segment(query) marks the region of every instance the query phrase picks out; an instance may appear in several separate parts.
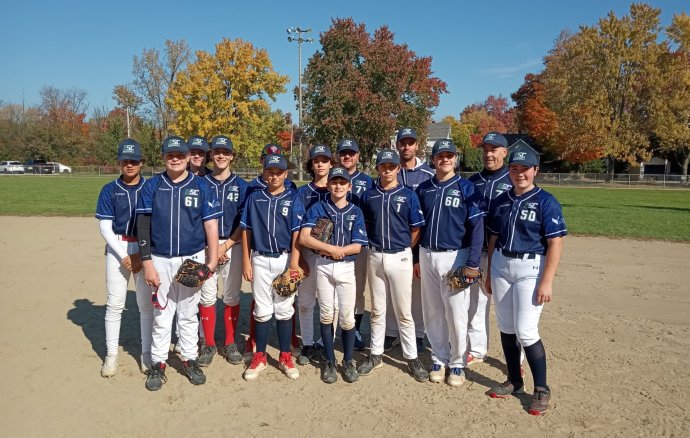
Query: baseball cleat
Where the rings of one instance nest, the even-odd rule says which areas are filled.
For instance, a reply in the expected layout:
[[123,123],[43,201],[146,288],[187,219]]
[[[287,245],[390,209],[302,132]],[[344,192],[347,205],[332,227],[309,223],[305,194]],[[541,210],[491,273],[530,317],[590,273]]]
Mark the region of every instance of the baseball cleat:
[[373,370],[379,368],[383,366],[382,357],[381,355],[377,355],[369,354],[365,359],[363,363],[359,366],[357,370],[360,375],[366,376],[372,374]]
[[465,376],[463,368],[455,367],[451,369],[446,381],[448,385],[455,387],[461,386],[465,381]]
[[158,362],[153,364],[150,372],[147,376],[145,384],[146,389],[150,391],[158,391],[167,380],[165,374],[166,364],[162,362]]
[[258,352],[254,354],[250,364],[243,374],[244,380],[251,381],[257,379],[261,371],[267,368],[266,354]]
[[429,374],[425,368],[423,362],[418,358],[411,360],[407,362],[408,370],[413,376],[417,382],[425,382],[429,380]]
[[522,383],[516,386],[510,380],[506,380],[505,382],[498,386],[491,388],[489,395],[492,398],[506,398],[513,394],[524,394],[524,384]]
[[352,359],[348,361],[343,360],[342,364],[343,368],[343,377],[345,381],[349,383],[353,383],[357,381],[359,377],[359,374],[357,370],[357,365],[356,360]]
[[396,345],[399,345],[399,338],[394,336],[385,336],[384,343],[384,352],[388,352],[392,350]]
[[482,357],[480,358],[475,356],[470,353],[467,353],[466,358],[466,362],[467,366],[472,365],[470,364],[475,364],[484,362],[484,358]]
[[335,383],[337,380],[337,373],[335,365],[333,362],[327,361],[324,366],[322,374],[322,381],[329,384]]
[[203,385],[206,381],[206,377],[203,372],[197,360],[188,360],[183,362],[183,366],[185,373],[189,379],[192,384],[197,385]]
[[152,365],[151,354],[150,352],[146,353],[142,353],[140,357],[140,371],[145,374],[149,373]]
[[445,366],[438,364],[433,364],[429,372],[429,380],[434,383],[439,383],[444,381],[445,375]]
[[355,332],[354,350],[359,351],[364,351],[366,349],[362,334],[357,329]]
[[197,361],[198,365],[204,367],[210,365],[217,351],[217,347],[214,345],[212,346],[204,345],[200,350],[199,356]]
[[228,362],[235,365],[243,363],[243,355],[239,351],[236,344],[231,344],[224,347],[223,353],[226,358]]
[[107,355],[105,358],[100,372],[102,377],[109,378],[115,376],[117,371],[118,363],[118,355]]
[[307,345],[302,347],[300,356],[297,359],[297,364],[302,365],[306,365],[310,363],[313,355],[315,351],[315,347],[311,345]]
[[528,411],[531,415],[539,416],[545,414],[548,408],[548,406],[551,397],[549,389],[541,387],[535,387],[532,401],[529,406]]
[[295,366],[292,360],[292,356],[290,352],[281,352],[279,360],[279,369],[289,378],[294,380],[299,378],[299,370]]

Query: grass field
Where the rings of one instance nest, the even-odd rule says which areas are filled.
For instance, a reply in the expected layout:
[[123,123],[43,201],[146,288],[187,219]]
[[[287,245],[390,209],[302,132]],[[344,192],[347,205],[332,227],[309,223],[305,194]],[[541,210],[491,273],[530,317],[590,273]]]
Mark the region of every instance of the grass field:
[[[597,235],[624,238],[654,239],[690,242],[690,191],[668,190],[585,188],[545,187],[562,203],[569,232],[575,234]],[[27,216],[90,216],[94,214],[98,195],[102,186],[114,178],[110,177],[86,177],[82,178],[34,176],[0,176],[0,215]]]

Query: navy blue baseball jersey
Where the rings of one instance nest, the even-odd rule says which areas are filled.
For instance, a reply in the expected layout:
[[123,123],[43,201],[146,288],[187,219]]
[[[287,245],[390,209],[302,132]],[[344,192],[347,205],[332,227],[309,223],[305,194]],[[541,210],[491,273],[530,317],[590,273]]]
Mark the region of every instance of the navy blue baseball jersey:
[[169,257],[189,255],[202,251],[206,246],[206,235],[203,223],[210,220],[214,220],[222,215],[217,197],[204,178],[196,176],[189,172],[186,178],[180,182],[174,183],[168,176],[165,171],[147,180],[142,190],[137,206],[136,213],[141,214],[151,214],[151,254]]
[[146,180],[142,176],[138,184],[130,186],[123,183],[120,178],[109,183],[104,186],[99,195],[95,217],[100,220],[112,220],[112,229],[115,234],[132,236],[136,236],[135,223],[135,212],[142,188]]
[[259,190],[251,193],[247,198],[240,222],[241,227],[252,232],[251,249],[262,253],[278,253],[291,251],[292,233],[299,230],[305,210],[298,193],[294,190],[286,190],[275,197],[265,190]]
[[435,171],[427,164],[418,158],[416,158],[416,166],[412,169],[406,169],[401,167],[398,177],[398,181],[402,184],[414,190],[422,183],[434,177]]
[[480,205],[483,212],[488,212],[491,206],[492,201],[501,194],[509,190],[513,187],[512,183],[509,177],[508,167],[505,166],[494,172],[490,172],[485,169],[469,177],[468,180],[473,183],[483,199]]
[[[249,182],[249,186],[247,192],[247,197],[253,192],[257,190],[262,190],[267,187],[267,183],[261,179],[263,175],[259,175]],[[286,178],[283,186],[287,189],[297,190],[296,184],[291,180]]]
[[422,227],[425,223],[417,195],[408,187],[399,184],[394,188],[387,190],[383,190],[378,187],[365,191],[361,199],[361,207],[363,212],[370,244],[375,250],[402,250],[411,246],[411,232],[409,228]]
[[374,180],[370,176],[363,173],[357,170],[351,174],[351,181],[352,187],[350,192],[348,195],[348,200],[361,207],[359,201],[364,192],[374,187]]
[[496,247],[519,253],[527,253],[546,254],[548,239],[567,235],[567,229],[561,206],[554,196],[538,187],[520,196],[516,196],[513,190],[503,193],[493,202],[487,218],[487,227],[489,232],[498,235]]
[[297,191],[304,206],[305,210],[309,210],[312,206],[319,202],[330,198],[330,193],[326,187],[318,187],[311,182],[300,187]]
[[[368,241],[363,215],[361,209],[349,201],[344,208],[338,208],[329,197],[327,200],[317,203],[308,210],[301,226],[303,228],[312,228],[316,225],[316,221],[322,217],[329,218],[334,224],[333,234],[331,238],[330,244],[343,247],[353,243],[357,243],[367,247]],[[343,260],[348,261],[355,260],[357,254],[346,256]]]
[[210,174],[204,177],[208,182],[210,187],[215,190],[216,195],[220,203],[222,215],[219,219],[219,237],[222,239],[228,239],[239,225],[242,212],[246,199],[246,195],[248,187],[248,183],[240,177],[235,174],[231,174],[231,176],[224,181],[219,181]]

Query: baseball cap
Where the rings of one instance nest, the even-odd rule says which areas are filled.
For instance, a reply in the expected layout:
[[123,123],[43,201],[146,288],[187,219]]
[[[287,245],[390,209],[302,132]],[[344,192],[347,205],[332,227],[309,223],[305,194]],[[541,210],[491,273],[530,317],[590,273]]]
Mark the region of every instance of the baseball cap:
[[406,138],[411,138],[415,140],[417,140],[417,133],[415,129],[409,127],[405,127],[398,130],[396,142]]
[[355,152],[359,152],[359,147],[358,143],[354,140],[350,139],[342,139],[338,144],[337,148],[337,152],[345,151],[350,150]]
[[332,154],[330,149],[328,146],[324,145],[314,145],[309,151],[309,160],[310,160],[318,156],[325,156],[329,158],[332,158]]
[[283,148],[281,146],[274,144],[268,144],[263,148],[261,156],[263,157],[267,155],[274,154],[281,154],[281,156],[284,152]]
[[138,161],[142,159],[141,147],[139,143],[131,138],[128,138],[121,141],[118,145],[117,161],[128,160],[133,160]]
[[508,164],[517,164],[529,167],[538,166],[539,164],[539,153],[522,140],[518,140],[510,149]]
[[334,167],[329,171],[328,180],[329,181],[334,178],[340,178],[344,179],[349,182],[351,181],[351,177],[349,173],[345,168],[341,167]]
[[162,145],[162,154],[173,152],[179,152],[185,154],[189,154],[190,150],[188,145],[182,137],[176,136],[170,136],[163,140]]
[[222,135],[218,135],[213,138],[211,144],[211,149],[213,150],[220,149],[224,149],[229,151],[234,152],[233,142],[226,136]]
[[277,168],[283,170],[287,170],[288,166],[287,160],[283,155],[279,154],[268,154],[265,159],[263,165],[264,169],[271,168]]
[[507,148],[508,147],[507,143],[507,139],[501,134],[497,132],[491,131],[484,136],[482,142],[480,146],[484,144],[493,145],[491,146]]
[[400,158],[397,152],[392,149],[387,148],[382,150],[377,154],[376,161],[377,166],[381,164],[390,163],[396,165],[400,165]]
[[432,157],[436,155],[441,153],[448,152],[455,154],[457,153],[457,149],[455,145],[452,140],[448,139],[438,139],[434,144],[432,150]]
[[203,151],[208,152],[210,148],[208,143],[206,139],[198,135],[194,135],[189,138],[187,142],[189,149],[198,149]]

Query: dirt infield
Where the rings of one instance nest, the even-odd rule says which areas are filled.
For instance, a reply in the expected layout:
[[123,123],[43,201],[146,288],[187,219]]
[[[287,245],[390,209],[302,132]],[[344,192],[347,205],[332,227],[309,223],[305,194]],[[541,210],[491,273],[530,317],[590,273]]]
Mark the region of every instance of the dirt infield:
[[[312,366],[301,367],[301,379],[292,382],[275,369],[277,354],[275,338],[269,350],[273,365],[254,383],[242,380],[242,366],[232,366],[217,356],[207,371],[207,385],[194,388],[181,373],[181,360],[171,358],[167,384],[156,394],[144,389],[144,377],[138,370],[138,314],[133,292],[129,292],[122,325],[120,363],[117,375],[108,381],[98,374],[105,351],[104,323],[105,303],[103,244],[94,218],[30,218],[0,217],[0,265],[5,278],[4,305],[0,307],[0,345],[3,388],[0,400],[4,436],[103,436],[169,434],[176,436],[218,435],[269,436],[462,436],[471,435],[550,436],[690,436],[688,353],[690,349],[690,244],[575,237],[566,238],[563,258],[554,289],[554,301],[542,312],[541,333],[547,351],[554,408],[543,419],[526,414],[529,396],[496,401],[484,395],[490,386],[504,380],[504,365],[493,314],[489,360],[468,370],[469,382],[459,389],[442,384],[416,383],[406,372],[399,346],[384,360],[387,366],[351,385],[340,380],[330,387],[319,380],[319,370]],[[245,292],[239,331],[246,335],[249,294]],[[528,371],[527,389],[533,389]]]

